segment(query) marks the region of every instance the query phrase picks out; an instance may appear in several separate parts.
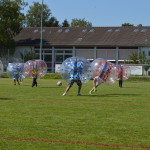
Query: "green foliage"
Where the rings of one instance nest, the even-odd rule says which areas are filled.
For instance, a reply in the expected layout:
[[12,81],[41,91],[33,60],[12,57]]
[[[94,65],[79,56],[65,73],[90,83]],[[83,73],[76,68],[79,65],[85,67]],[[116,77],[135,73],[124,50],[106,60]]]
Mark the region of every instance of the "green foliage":
[[36,54],[35,51],[29,51],[29,52],[25,54],[25,55],[24,57],[22,53],[20,53],[22,60],[24,60],[24,62],[29,61],[27,60],[39,59],[39,54]]
[[92,27],[92,23],[87,21],[83,18],[84,19],[80,19],[74,18],[76,19],[72,19],[71,23],[71,27]]
[[131,82],[130,81],[143,82],[150,82],[150,76],[130,76],[128,80],[125,81],[129,82],[127,81]]
[[127,23],[123,23],[122,26],[134,26],[134,24]]
[[7,74],[8,73],[4,72],[1,77],[4,78],[8,78]]
[[51,17],[47,22],[46,21],[44,25],[43,23],[43,26],[48,27],[59,27],[60,25],[59,26],[59,22],[55,17]]
[[133,52],[130,56],[129,54],[129,57],[133,64],[147,64],[148,62],[148,58],[147,60],[146,54],[145,54],[141,52],[138,54],[137,52]]
[[33,6],[30,6],[27,14],[26,15],[26,25],[29,27],[40,27],[41,25],[41,12],[43,15],[42,14],[43,18],[42,16],[43,19],[43,27],[48,20],[49,20],[51,13],[51,11],[46,4],[43,4],[43,14],[42,11],[42,5],[38,2],[33,2]]
[[0,49],[9,49],[11,50],[15,45],[13,38],[13,37],[21,31],[24,21],[24,16],[22,12],[21,14],[22,7],[26,5],[26,4],[21,1],[23,0],[13,0],[9,1],[1,1],[0,4],[0,44]]
[[70,25],[68,21],[67,20],[66,18],[62,24],[62,27],[69,27]]
[[41,79],[61,79],[61,75],[58,73],[46,73],[46,75]]

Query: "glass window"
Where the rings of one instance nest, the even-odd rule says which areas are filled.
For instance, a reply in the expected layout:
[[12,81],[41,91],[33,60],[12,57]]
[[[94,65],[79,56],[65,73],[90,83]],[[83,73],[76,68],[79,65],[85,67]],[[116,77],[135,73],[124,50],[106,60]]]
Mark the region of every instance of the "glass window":
[[92,29],[88,32],[94,32],[96,30]]
[[58,32],[62,32],[62,29],[59,29]]
[[38,54],[39,52],[39,50],[35,50],[35,53]]
[[115,29],[115,32],[120,32],[120,29]]
[[52,61],[52,55],[45,55],[44,60],[47,61]]
[[88,29],[83,29],[82,32],[86,32],[87,30]]
[[113,30],[112,29],[108,29],[107,32],[112,32]]
[[146,29],[142,29],[141,32],[146,32],[148,30]]
[[72,53],[72,50],[66,50],[65,53]]
[[34,33],[38,32],[38,29],[36,29],[35,28]]
[[72,55],[66,55],[65,54],[64,59],[70,58],[68,57],[72,57]]
[[48,68],[47,71],[48,72],[52,72],[52,69]]
[[52,50],[44,50],[44,53],[52,53]]
[[150,56],[150,50],[148,53],[148,56]]
[[139,30],[138,29],[134,29],[134,32],[138,32]]
[[56,61],[59,62],[63,62],[63,55],[56,55]]
[[71,30],[67,29],[66,28],[65,32],[69,32]]
[[65,51],[61,50],[57,50],[56,53],[63,53]]
[[83,38],[78,38],[77,41],[82,41]]

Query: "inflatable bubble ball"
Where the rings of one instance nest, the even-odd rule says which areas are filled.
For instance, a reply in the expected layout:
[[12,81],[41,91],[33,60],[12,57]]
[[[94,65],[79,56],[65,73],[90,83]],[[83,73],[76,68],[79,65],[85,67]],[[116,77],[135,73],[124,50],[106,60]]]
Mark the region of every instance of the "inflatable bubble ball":
[[33,60],[35,61],[30,60],[26,62],[24,66],[23,74],[28,77],[31,78],[40,78],[44,76],[46,74],[47,70],[47,64],[42,60]]
[[2,76],[3,72],[3,64],[1,60],[0,61],[0,78]]
[[23,73],[24,63],[9,63],[7,67],[7,73],[8,77],[12,79],[17,79],[15,78],[22,79],[26,77],[23,75]]
[[90,64],[90,63],[86,58],[82,57],[71,57],[69,58],[68,58],[62,63],[61,68],[61,74],[62,80],[63,78],[66,82],[70,82],[73,79],[77,80],[81,80],[82,83],[86,83],[87,82],[91,79],[92,75]]
[[117,77],[118,81],[121,76],[122,80],[126,80],[130,77],[131,73],[130,67],[125,65],[120,65],[116,66],[117,68],[117,75],[118,79]]

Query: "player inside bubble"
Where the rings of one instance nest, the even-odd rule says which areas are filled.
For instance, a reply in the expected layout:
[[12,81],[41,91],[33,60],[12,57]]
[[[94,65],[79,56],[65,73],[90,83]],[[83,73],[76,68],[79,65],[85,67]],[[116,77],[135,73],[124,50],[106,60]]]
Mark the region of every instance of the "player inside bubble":
[[15,86],[17,82],[19,86],[20,85],[20,81],[24,80],[22,79],[26,77],[23,75],[23,72],[24,64],[22,63],[9,63],[7,67],[7,73],[8,77],[14,80],[14,84]]
[[92,93],[97,91],[97,87],[102,83],[109,85],[115,83],[115,81],[117,78],[117,74],[116,67],[114,66],[115,65],[101,58],[98,58],[94,60],[91,64],[92,71],[93,85],[92,89],[89,92],[91,95]]
[[80,57],[69,57],[71,58],[67,58],[62,64],[61,69],[61,76],[65,81],[69,83],[64,93],[63,94],[64,97],[70,89],[75,82],[78,86],[78,91],[77,95],[80,96],[81,96],[80,91],[81,91],[82,83],[84,83],[88,82],[91,78],[92,73],[91,75],[90,63],[86,58]]
[[41,78],[42,77],[46,74],[47,70],[47,66],[45,62],[42,60],[30,60],[25,63],[23,73],[26,77],[33,78],[32,87],[36,86],[37,88],[37,78]]

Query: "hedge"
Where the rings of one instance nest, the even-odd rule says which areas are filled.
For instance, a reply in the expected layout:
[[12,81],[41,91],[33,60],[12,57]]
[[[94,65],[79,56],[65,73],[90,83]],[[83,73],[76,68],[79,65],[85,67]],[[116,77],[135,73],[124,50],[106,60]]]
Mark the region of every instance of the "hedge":
[[[137,81],[150,82],[150,76],[140,76],[136,75],[138,76],[130,76],[128,80],[125,81]],[[44,79],[61,79],[61,75],[58,73],[45,73],[47,74],[43,77],[41,78]],[[2,78],[8,78],[7,74],[5,71],[2,76]]]

